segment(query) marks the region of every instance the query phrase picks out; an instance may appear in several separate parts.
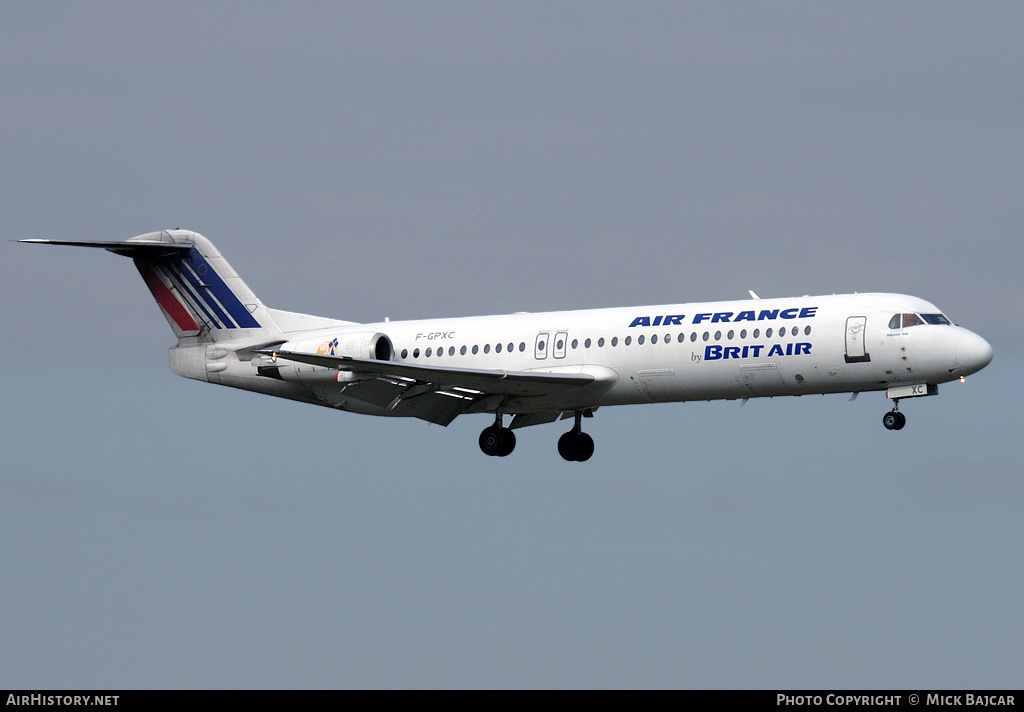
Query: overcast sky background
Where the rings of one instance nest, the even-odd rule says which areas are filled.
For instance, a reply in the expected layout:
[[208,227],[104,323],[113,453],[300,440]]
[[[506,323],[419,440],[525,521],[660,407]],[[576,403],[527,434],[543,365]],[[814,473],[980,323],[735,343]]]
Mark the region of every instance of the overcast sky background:
[[[31,3],[0,7],[0,143],[2,147],[0,325],[8,343],[0,420],[0,687],[776,687],[1019,688],[1024,667],[1024,449],[1020,417],[1024,192],[1024,7],[1019,3],[172,3]],[[180,379],[166,365],[172,334],[129,261],[103,252],[9,244],[19,238],[115,240],[174,226],[205,233],[268,306],[359,321],[633,305],[858,291],[897,291],[923,297],[994,344],[991,366],[933,398],[904,402],[909,425],[899,434],[882,429],[883,395],[840,396],[604,408],[587,425],[597,452],[585,466],[562,461],[555,448],[563,423],[520,430],[512,457],[485,458],[475,440],[488,418],[467,415],[445,429],[419,421],[360,417]]]

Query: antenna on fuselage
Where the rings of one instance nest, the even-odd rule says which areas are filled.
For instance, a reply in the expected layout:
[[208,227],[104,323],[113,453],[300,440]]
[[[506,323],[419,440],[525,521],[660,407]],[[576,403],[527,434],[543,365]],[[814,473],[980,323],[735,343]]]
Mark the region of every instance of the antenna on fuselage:
[[750,294],[751,298],[755,300],[759,300],[761,298],[752,290],[748,290],[749,295]]

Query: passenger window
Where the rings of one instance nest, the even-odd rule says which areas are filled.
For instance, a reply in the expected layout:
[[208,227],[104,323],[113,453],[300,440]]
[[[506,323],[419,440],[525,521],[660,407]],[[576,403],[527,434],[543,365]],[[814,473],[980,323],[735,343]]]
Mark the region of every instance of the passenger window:
[[429,358],[432,354],[432,350],[431,348],[427,348],[424,355]]
[[526,346],[525,342],[521,342],[519,346],[519,350],[520,352],[524,352],[526,348]]
[[811,326],[806,326],[804,330],[804,334],[806,335],[810,335],[811,331]]
[[705,342],[709,340],[710,336],[709,332],[705,331],[703,334],[702,338]]
[[617,337],[613,337],[611,340],[611,346],[613,347],[617,346],[618,342],[618,341]]
[[577,339],[573,339],[571,343],[571,346],[573,350],[577,349],[578,347],[578,341]]
[[[484,353],[487,354],[490,352],[490,345],[486,343],[483,348]],[[429,356],[429,352],[427,355]]]
[[685,342],[685,334],[681,332],[678,336],[678,342],[681,343]]
[[740,333],[740,337],[741,339],[745,339],[747,336],[747,332],[744,328]]
[[624,341],[624,345],[628,347],[631,343],[631,337],[629,336],[627,336]]
[[454,356],[455,352],[455,348],[454,346],[450,346],[448,352],[449,356]]
[[730,330],[727,335],[728,340],[732,340],[734,338],[735,332],[732,330]]
[[413,352],[413,358],[418,358],[420,354],[420,351],[417,347]]
[[697,339],[697,333],[695,332],[694,331],[691,335],[690,340],[691,342],[695,342]]
[[797,336],[799,333],[799,328],[795,326],[791,329],[792,336]]
[[644,344],[645,339],[644,335],[640,335],[637,341],[638,345],[640,345]]
[[497,353],[501,353],[502,351],[503,346],[500,342],[495,345],[495,352]]
[[720,341],[721,340],[722,332],[721,331],[717,331],[715,334],[715,339],[716,341]]
[[597,343],[598,347],[603,347],[605,342],[605,340],[602,336],[601,338],[599,338]]
[[771,338],[773,333],[773,329],[772,328],[768,328],[765,333],[766,337],[767,338]]
[[464,344],[460,349],[460,354],[462,355],[466,355],[467,351],[467,348]]
[[658,337],[656,334],[651,336],[651,343],[655,345],[658,341]]
[[759,329],[755,329],[752,334],[753,338],[759,338],[760,334],[760,333]]
[[584,347],[590,349],[591,345],[592,342],[590,338],[586,338],[584,342]]
[[407,349],[403,349],[401,353],[401,358],[405,360],[408,356],[408,351]]

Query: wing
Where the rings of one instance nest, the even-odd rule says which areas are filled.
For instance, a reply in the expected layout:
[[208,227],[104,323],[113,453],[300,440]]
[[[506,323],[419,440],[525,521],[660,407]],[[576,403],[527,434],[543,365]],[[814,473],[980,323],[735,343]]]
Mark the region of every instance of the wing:
[[[344,395],[391,410],[396,415],[406,415],[445,425],[467,410],[488,411],[495,409],[508,399],[533,399],[546,402],[563,398],[570,403],[577,397],[590,399],[590,408],[595,405],[594,401],[617,381],[618,377],[613,370],[602,367],[572,367],[563,372],[541,371],[510,371],[427,366],[376,360],[283,351],[259,351],[275,359],[279,358],[352,373],[355,378],[344,386]],[[557,414],[562,410],[548,406],[547,411]]]

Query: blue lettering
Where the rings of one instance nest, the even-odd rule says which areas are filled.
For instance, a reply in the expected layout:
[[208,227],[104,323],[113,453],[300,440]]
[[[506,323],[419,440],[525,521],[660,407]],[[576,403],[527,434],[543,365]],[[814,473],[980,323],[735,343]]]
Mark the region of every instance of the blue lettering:
[[741,311],[736,317],[733,321],[735,322],[746,321],[755,321],[754,311]]
[[665,317],[663,325],[667,326],[674,325],[682,325],[685,315],[670,315]]
[[661,322],[663,317],[661,316],[656,316],[652,324],[652,326],[657,326],[661,325]]
[[777,318],[779,312],[778,308],[774,310],[761,310],[758,316],[758,320],[773,320]]
[[711,313],[704,313],[695,315],[693,323],[698,324],[707,319],[711,317]]
[[[766,345],[754,344],[755,345],[733,346],[709,345],[705,347],[704,361],[717,360],[759,358]],[[785,356],[810,355],[812,344],[808,342],[798,342],[800,343],[773,344],[766,357]]]
[[800,310],[799,314],[799,318],[807,318],[816,316],[816,311],[818,307],[805,307]]
[[712,323],[729,322],[732,312],[724,312],[720,313],[715,313],[712,319]]
[[784,319],[793,319],[797,318],[798,308],[791,308],[785,310],[781,312],[780,317]]
[[650,318],[646,316],[642,316],[634,319],[632,323],[629,325],[630,327],[643,326],[651,326]]

